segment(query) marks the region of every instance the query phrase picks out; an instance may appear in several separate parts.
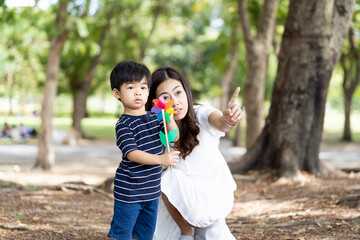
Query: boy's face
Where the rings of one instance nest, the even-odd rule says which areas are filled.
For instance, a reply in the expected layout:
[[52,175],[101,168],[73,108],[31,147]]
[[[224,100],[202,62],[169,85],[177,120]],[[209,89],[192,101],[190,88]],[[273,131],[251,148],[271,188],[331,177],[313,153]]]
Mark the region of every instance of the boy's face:
[[148,98],[149,92],[148,84],[147,80],[144,76],[143,79],[139,82],[134,81],[129,83],[125,83],[120,86],[120,91],[116,89],[113,89],[113,93],[115,97],[115,98],[120,99],[123,105],[125,110],[124,113],[126,114],[135,115],[139,115],[144,114],[144,106],[146,103]]

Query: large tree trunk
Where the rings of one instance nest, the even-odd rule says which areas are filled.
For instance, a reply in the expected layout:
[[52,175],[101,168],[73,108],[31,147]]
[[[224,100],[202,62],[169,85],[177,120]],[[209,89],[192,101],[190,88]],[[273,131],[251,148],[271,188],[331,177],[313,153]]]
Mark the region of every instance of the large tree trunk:
[[263,106],[265,87],[265,82],[267,66],[267,61],[270,48],[273,38],[275,22],[276,22],[276,13],[278,6],[279,0],[265,0],[262,10],[256,38],[251,37],[251,33],[249,20],[247,12],[246,0],[238,0],[238,10],[245,40],[247,63],[248,65],[246,79],[244,89],[244,104],[247,116],[246,144],[247,150],[251,147],[261,132],[264,120],[263,113]]
[[44,96],[42,104],[41,121],[38,146],[39,146],[38,154],[34,168],[40,168],[48,171],[55,163],[55,157],[52,142],[52,127],[53,107],[57,91],[57,77],[59,69],[62,49],[65,41],[68,35],[68,31],[64,28],[66,21],[68,0],[64,0],[60,2],[58,9],[54,27],[56,29],[61,29],[60,33],[52,39],[46,69],[46,79],[44,89]]
[[360,79],[360,58],[358,50],[357,45],[354,40],[354,32],[352,28],[350,28],[348,37],[349,43],[349,48],[347,52],[343,52],[340,59],[341,65],[343,69],[343,81],[344,105],[344,111],[345,117],[343,134],[342,141],[352,141],[351,130],[351,101],[354,93],[359,83]]
[[98,43],[100,50],[98,54],[93,58],[91,63],[90,68],[85,75],[83,81],[79,90],[74,94],[73,101],[73,116],[72,114],[73,122],[72,126],[74,130],[69,133],[75,135],[68,138],[70,139],[75,139],[75,143],[80,138],[85,137],[81,125],[81,120],[85,117],[86,113],[86,106],[87,98],[89,93],[91,82],[95,73],[97,67],[100,62],[100,58],[103,50],[103,44],[108,30],[110,26],[110,22],[112,11],[107,15],[108,19],[106,25],[103,27]]
[[273,168],[278,170],[280,177],[295,178],[302,171],[307,171],[314,174],[321,172],[323,169],[318,158],[320,143],[322,135],[327,91],[332,71],[340,55],[344,40],[348,31],[355,4],[355,0],[291,0],[280,52],[278,70],[273,92],[270,111],[264,129],[253,147],[241,158],[229,163],[232,172],[243,173],[252,168]]

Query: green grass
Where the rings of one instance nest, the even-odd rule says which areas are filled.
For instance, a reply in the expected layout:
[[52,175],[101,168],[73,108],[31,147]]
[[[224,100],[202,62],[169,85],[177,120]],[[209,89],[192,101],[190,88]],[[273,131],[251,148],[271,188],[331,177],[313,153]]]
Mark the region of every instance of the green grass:
[[[106,117],[103,116],[99,117],[84,118],[82,124],[86,136],[93,138],[107,140],[115,140],[115,135],[114,128],[117,118],[115,117]],[[324,122],[324,129],[323,138],[325,141],[336,142],[340,141],[342,136],[344,117],[342,112],[331,110],[333,111],[327,111]],[[27,117],[5,116],[0,116],[0,128],[2,128],[4,122],[8,122],[9,124],[18,126],[21,123],[38,130],[40,125],[41,117]],[[351,121],[352,127],[353,140],[360,143],[360,112],[353,112]],[[53,120],[54,128],[60,130],[68,130],[71,125],[71,117],[55,117]],[[242,132],[243,138],[245,135],[245,128]],[[229,136],[233,136],[232,132]],[[245,124],[242,124],[243,129]]]
[[[102,118],[87,118],[83,119],[82,126],[86,136],[93,138],[107,140],[115,140],[115,124],[118,118],[106,118],[100,117]],[[1,130],[3,127],[3,123],[7,122],[9,124],[18,126],[22,123],[27,126],[32,128],[39,129],[41,122],[40,117],[27,117],[5,116],[0,116],[0,124]],[[72,123],[71,117],[53,117],[53,123],[54,129],[61,130],[68,130]]]
[[[344,117],[343,112],[331,110],[330,110],[326,112],[326,113],[324,121],[324,130],[323,137],[324,141],[335,142],[340,142],[343,134],[344,122]],[[353,111],[351,117],[351,126],[353,141],[358,142],[360,142],[360,112],[356,111]]]
[[115,142],[115,126],[117,119],[118,118],[87,118],[83,120],[82,124],[85,135],[91,137],[99,139],[110,140],[114,140]]

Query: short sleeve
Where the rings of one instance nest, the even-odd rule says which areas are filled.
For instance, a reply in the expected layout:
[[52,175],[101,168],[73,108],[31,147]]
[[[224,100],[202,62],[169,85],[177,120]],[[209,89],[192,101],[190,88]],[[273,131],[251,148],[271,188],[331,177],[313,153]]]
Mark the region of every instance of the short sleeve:
[[209,120],[208,120],[211,113],[215,111],[220,111],[215,108],[211,106],[207,105],[201,105],[197,106],[194,106],[194,108],[196,115],[199,127],[207,129],[211,134],[215,136],[219,135],[219,137],[226,135],[209,124]]
[[130,130],[129,126],[124,125],[126,124],[118,123],[115,128],[116,132],[116,140],[117,138],[116,144],[122,152],[123,156],[127,156],[128,152],[129,154],[130,152],[138,149],[137,146],[133,132]]

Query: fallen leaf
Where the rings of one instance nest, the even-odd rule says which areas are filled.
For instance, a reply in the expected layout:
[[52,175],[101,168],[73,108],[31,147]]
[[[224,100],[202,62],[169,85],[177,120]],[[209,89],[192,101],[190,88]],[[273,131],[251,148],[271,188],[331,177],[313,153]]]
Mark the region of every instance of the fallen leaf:
[[44,209],[48,211],[52,211],[53,210],[51,206],[47,205],[46,206],[45,204]]
[[295,232],[292,233],[296,235],[299,234],[306,232],[306,229],[304,228],[301,229]]

